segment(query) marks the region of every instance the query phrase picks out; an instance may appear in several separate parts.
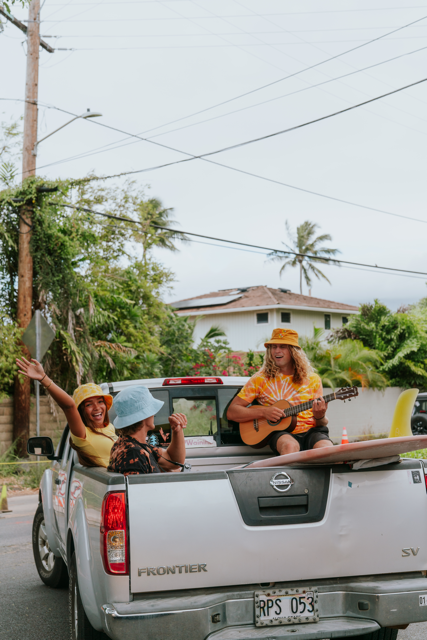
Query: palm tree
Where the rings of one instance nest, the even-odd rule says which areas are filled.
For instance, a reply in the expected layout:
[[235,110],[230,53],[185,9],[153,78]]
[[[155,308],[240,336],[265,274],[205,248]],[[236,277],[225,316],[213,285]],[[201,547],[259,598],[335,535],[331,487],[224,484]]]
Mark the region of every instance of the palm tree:
[[[137,227],[133,230],[133,238],[142,245],[144,263],[146,262],[148,252],[155,246],[173,251],[178,250],[175,244],[177,240],[184,242],[188,242],[188,237],[181,232],[170,229],[172,225],[176,227],[178,223],[174,221],[173,208],[164,208],[161,201],[153,197],[152,199],[140,201],[137,206],[137,216],[141,225]],[[159,226],[164,229],[158,229]]]
[[293,233],[287,220],[285,224],[288,235],[291,240],[291,246],[282,242],[287,249],[298,254],[289,258],[286,251],[274,251],[267,255],[269,259],[283,262],[280,271],[280,276],[288,266],[293,267],[299,267],[300,271],[300,293],[302,294],[303,277],[308,287],[311,287],[312,282],[310,274],[315,275],[317,279],[324,279],[331,284],[327,277],[314,263],[318,262],[327,264],[331,262],[328,256],[333,256],[340,252],[339,250],[326,247],[320,246],[323,242],[332,240],[331,234],[323,234],[315,237],[319,225],[310,221],[306,221],[297,227],[296,237]]

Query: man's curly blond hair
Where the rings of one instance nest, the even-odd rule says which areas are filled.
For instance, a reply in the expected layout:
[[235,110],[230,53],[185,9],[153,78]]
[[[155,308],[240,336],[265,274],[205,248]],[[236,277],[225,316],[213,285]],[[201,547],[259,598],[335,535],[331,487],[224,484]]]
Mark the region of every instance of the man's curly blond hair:
[[[301,384],[309,379],[310,375],[313,373],[313,369],[307,356],[302,349],[289,345],[287,345],[291,355],[294,365],[294,369],[293,382],[297,384]],[[280,371],[273,359],[271,353],[271,346],[269,345],[266,349],[263,366],[260,371],[262,373],[268,378],[274,378]]]

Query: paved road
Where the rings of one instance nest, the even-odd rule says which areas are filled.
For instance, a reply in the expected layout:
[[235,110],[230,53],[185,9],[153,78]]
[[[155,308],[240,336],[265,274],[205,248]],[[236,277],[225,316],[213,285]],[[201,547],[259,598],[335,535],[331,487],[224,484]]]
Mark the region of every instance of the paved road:
[[32,519],[36,509],[38,500],[37,495],[15,497],[9,499],[9,509],[13,509],[11,514],[0,515],[0,640],[69,640],[68,616],[68,591],[63,589],[50,589],[41,582],[34,565],[31,542]]
[[[68,591],[63,589],[52,589],[45,586],[38,577],[33,560],[31,541],[32,520],[37,506],[37,495],[15,497],[8,500],[13,513],[0,516],[0,640],[69,640],[68,615]],[[427,640],[427,623],[410,626],[407,630],[399,632],[398,640]]]

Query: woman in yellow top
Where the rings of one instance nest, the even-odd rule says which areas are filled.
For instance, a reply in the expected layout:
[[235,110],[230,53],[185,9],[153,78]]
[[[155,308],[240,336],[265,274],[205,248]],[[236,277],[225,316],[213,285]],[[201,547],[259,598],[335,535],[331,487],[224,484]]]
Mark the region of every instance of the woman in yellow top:
[[117,438],[114,427],[109,421],[108,411],[113,403],[112,395],[104,394],[100,386],[90,383],[79,386],[74,392],[72,397],[52,381],[45,373],[41,364],[34,359],[30,362],[24,358],[16,361],[21,373],[33,380],[38,380],[47,390],[63,411],[67,419],[71,437],[70,442],[71,446],[77,453],[80,462],[83,466],[92,467],[97,466],[108,467],[111,448]]

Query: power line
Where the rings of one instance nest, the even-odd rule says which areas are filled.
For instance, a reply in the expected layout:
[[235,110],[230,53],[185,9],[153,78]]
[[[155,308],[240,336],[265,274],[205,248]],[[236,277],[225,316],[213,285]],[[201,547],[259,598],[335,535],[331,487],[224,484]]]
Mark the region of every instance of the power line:
[[[27,26],[22,23],[27,21],[20,21],[10,14],[0,5],[0,14],[25,34],[27,35],[27,30],[28,32]],[[47,52],[53,53],[54,49],[44,41],[39,38],[40,42],[40,46],[44,48]]]
[[[422,223],[427,225],[427,220],[424,220],[399,214],[362,204],[354,202],[297,186],[241,169],[205,158],[202,158],[204,161],[236,172],[250,177],[259,179],[273,184],[286,187],[298,191],[340,203],[395,217]],[[91,178],[90,180],[101,180],[117,178],[125,176],[168,167],[176,164],[176,162],[172,162],[141,170],[129,171],[107,176]],[[183,159],[182,163],[186,162],[190,159]]]
[[[302,88],[292,92],[244,107],[200,121],[184,125],[180,127],[156,134],[147,139],[151,139],[203,124],[218,119],[260,106],[274,101],[319,87],[332,82],[338,80],[357,74],[396,60],[406,56],[426,50],[427,46],[408,52],[407,52],[380,62],[361,69],[357,69],[344,75],[328,79],[319,83]],[[44,168],[54,166],[65,162],[92,156],[102,152],[115,150],[143,140],[144,139],[133,140],[132,142],[128,142],[133,136],[128,136],[121,140],[103,145],[94,149],[41,166],[40,168]],[[136,135],[143,135],[147,132],[143,132]],[[122,142],[126,142],[126,144],[118,144]],[[420,133],[424,133],[417,130]]]
[[[356,9],[334,10],[299,12],[261,14],[265,16],[290,15],[306,15],[326,13],[338,13],[361,12],[383,11],[398,10],[414,10],[427,8],[426,6],[421,5],[419,6],[387,7]],[[121,0],[120,4],[158,4],[158,0]],[[87,3],[73,3],[73,6],[86,6],[90,4],[95,5],[99,2],[89,2]],[[117,1],[112,2],[103,2],[102,5],[113,5],[117,6]],[[65,6],[61,3],[49,3],[49,6]],[[226,17],[242,17],[242,14],[235,14],[237,15],[225,16]],[[168,3],[175,2],[182,2],[182,0],[167,0]],[[245,14],[243,17],[247,17]]]
[[[181,21],[189,19],[206,20],[217,19],[218,16],[214,16],[198,15],[200,16],[176,17],[171,18],[169,17],[119,18],[109,18],[95,19],[75,20],[71,19],[66,21],[70,23],[91,22],[116,22],[141,22],[164,21]],[[256,14],[261,17],[270,16],[272,17],[277,16],[302,15],[310,15],[330,13],[345,13],[367,11],[372,11],[372,10],[364,10],[328,11],[298,12],[281,12],[261,14]],[[229,18],[252,18],[254,14],[228,14],[218,17]],[[408,7],[408,9],[425,9],[426,5],[419,7]],[[51,20],[45,19],[43,23],[56,22],[56,20]]]
[[[231,46],[236,47],[240,50],[245,54],[255,58],[268,65],[280,70],[280,71],[284,71],[284,69],[276,64],[266,60],[263,58],[248,50],[248,48],[235,43],[230,42],[230,39],[223,36],[217,36],[226,43],[227,46]],[[195,25],[198,29],[202,29],[212,35],[214,35],[214,32],[206,26],[201,24],[197,21],[191,17],[186,16],[181,12],[176,9],[172,6],[166,5],[160,1],[160,5],[165,7],[166,9],[182,18],[186,19],[191,23]],[[220,18],[228,24],[230,24],[234,27],[236,26],[225,18]],[[239,31],[246,32],[241,27],[237,27],[241,30]],[[211,15],[212,11],[207,10]],[[193,3],[193,0],[189,1]]]
[[[347,266],[341,265],[341,268],[385,275],[389,275],[397,277],[404,277],[414,279],[419,279],[425,281],[424,277],[400,273],[383,272],[375,269],[368,269],[357,267]],[[190,239],[193,244],[200,244],[206,246],[218,247],[219,248],[244,252],[248,252],[254,254],[268,256],[268,253],[265,252],[235,247],[227,246]],[[121,228],[115,225],[107,225],[108,227],[112,226],[116,228]],[[335,265],[328,265],[333,266]]]
[[315,119],[283,130],[262,136],[217,150],[196,156],[192,159],[200,159],[242,147],[296,130],[342,114],[360,107],[371,103],[423,83],[427,81],[427,77],[405,86],[367,100],[362,102],[321,117]]
[[202,124],[247,110],[290,96],[316,88],[332,82],[346,78],[396,60],[406,56],[426,50],[427,46],[408,52],[399,55],[363,68],[355,70],[337,77],[333,77],[316,84],[312,85],[266,100],[221,114],[204,120],[189,124],[157,134],[151,137],[157,137]]
[[[287,183],[228,165],[206,158],[200,158],[206,162],[251,177],[262,180],[267,182],[326,199],[359,208],[407,220],[409,220],[426,224],[426,220],[411,217],[347,200]],[[124,172],[107,176],[97,177],[87,179],[87,181],[104,180],[122,177],[128,175],[133,175],[171,166],[177,164],[177,162],[170,162],[153,167],[132,171]],[[131,137],[135,137],[144,140],[138,136],[113,127],[90,120],[90,122],[119,132]],[[47,108],[53,108],[69,115],[76,116],[77,114],[73,113],[52,105],[41,105]],[[21,99],[0,98],[0,100],[15,101],[20,101],[25,102],[25,100]],[[178,161],[183,163],[189,161],[192,157]],[[187,152],[178,151],[182,154]]]
[[[367,42],[362,39],[347,40],[325,40],[297,42],[275,42],[269,43],[265,42],[257,43],[238,44],[230,43],[226,44],[184,45],[163,45],[157,46],[151,45],[141,46],[107,47],[74,47],[68,50],[83,52],[93,51],[94,52],[108,51],[112,52],[117,51],[163,50],[180,50],[226,48],[239,48],[237,49],[247,48],[277,46],[292,46],[296,45],[303,46],[319,44],[338,44],[352,42]],[[402,40],[425,39],[427,35],[411,37],[390,38],[390,41],[395,40]],[[262,61],[268,64],[266,60]]]
[[[239,246],[262,250],[271,253],[290,255],[312,259],[325,264],[347,265],[365,267],[372,269],[379,269],[399,273],[403,273],[427,276],[427,272],[422,272],[411,270],[387,267],[337,259],[333,258],[323,258],[318,256],[273,248],[220,238],[197,233],[174,229],[156,224],[149,225],[154,228],[186,236],[191,236]],[[90,213],[104,217],[138,225],[143,226],[141,222],[130,218],[114,215],[93,210],[87,207],[65,204],[49,201],[48,204],[59,207],[63,207]]]
[[259,91],[275,85],[291,78],[299,75],[302,73],[318,67],[329,62],[368,45],[375,42],[424,20],[427,16],[424,17],[407,24],[400,27],[350,49],[323,60],[293,73],[261,86],[228,99],[192,113],[188,115],[173,120],[146,131],[145,133],[170,125],[206,112],[252,94]]
[[[151,129],[151,131],[183,120],[207,111],[255,92],[283,81],[291,77],[293,77],[303,72],[321,65],[331,60],[335,59],[352,51],[354,51],[373,42],[377,41],[394,33],[424,20],[427,16],[426,16],[396,29],[386,34],[379,36],[368,42],[336,55],[324,61],[322,61],[311,66],[268,84],[230,99],[184,117],[176,119],[158,127]],[[165,147],[182,153],[185,153],[178,150],[167,147]],[[154,144],[160,144],[154,142],[150,141]],[[97,123],[104,127],[101,123]]]
[[[188,158],[171,162],[164,165],[159,165],[155,167],[121,173],[120,176],[134,174],[140,172],[144,172],[176,164],[180,164],[192,160],[199,159],[203,160],[211,156],[231,150],[243,147],[248,145],[275,137],[311,125],[347,112],[395,94],[423,83],[427,81],[427,77],[417,81],[383,94],[332,113],[292,127],[232,145],[216,150],[197,155],[194,155],[158,142],[148,138],[142,138],[136,135],[134,136],[152,144],[189,156]],[[125,133],[117,128],[98,122],[94,122],[99,126]],[[108,176],[111,177],[119,177],[117,176]]]
[[[166,37],[177,38],[212,37],[243,35],[255,36],[258,35],[274,35],[284,33],[288,34],[307,33],[341,32],[346,31],[364,31],[395,28],[388,26],[366,27],[362,27],[323,29],[295,30],[289,30],[277,29],[279,30],[253,31],[220,32],[210,33],[174,33],[152,34],[130,34],[128,33],[120,35],[114,34],[78,34],[42,35],[43,37],[66,38],[105,38],[109,39],[124,38],[162,38]],[[425,29],[427,25],[418,25],[413,28]],[[413,39],[414,36],[406,36],[398,39]],[[312,42],[302,41],[303,44],[317,44]],[[339,42],[335,40],[327,42]],[[259,14],[254,14],[257,18]],[[289,45],[294,43],[285,43]]]
[[[303,188],[292,185],[247,171],[211,160],[207,156],[235,148],[264,139],[299,128],[306,125],[297,125],[296,127],[259,138],[222,149],[197,156],[188,153],[148,139],[143,139],[151,143],[189,156],[184,159],[163,164],[143,169],[123,172],[116,174],[93,179],[103,180],[146,172],[181,164],[197,159],[207,162],[253,177],[276,184],[321,197],[349,205],[358,207],[392,216],[419,222],[426,224],[427,221],[416,218],[390,212],[365,205],[361,205],[356,203]],[[384,95],[382,97],[386,96],[408,87],[425,82],[427,78]],[[125,132],[118,129],[102,123],[95,122],[95,124],[125,133]],[[375,98],[362,103],[358,106],[374,101]],[[342,112],[348,111],[350,108],[345,108]],[[317,120],[325,120],[326,116]]]

